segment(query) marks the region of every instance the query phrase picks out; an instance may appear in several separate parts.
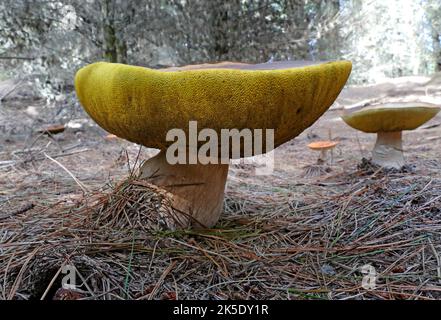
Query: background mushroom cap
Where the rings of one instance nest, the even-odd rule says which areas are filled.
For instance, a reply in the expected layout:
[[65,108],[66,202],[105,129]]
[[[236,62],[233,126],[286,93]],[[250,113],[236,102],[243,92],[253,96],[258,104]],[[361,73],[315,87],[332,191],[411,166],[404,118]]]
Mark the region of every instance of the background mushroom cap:
[[309,144],[308,145],[309,148],[313,150],[321,150],[333,148],[339,143],[336,141],[316,141],[318,142],[313,142]]
[[224,62],[221,68],[210,65],[200,69],[195,66],[172,71],[166,69],[158,70],[120,64],[100,62],[89,65],[78,71],[75,78],[75,87],[79,100],[89,115],[102,127],[109,132],[133,142],[152,148],[165,149],[174,142],[166,142],[166,134],[171,129],[179,128],[188,134],[189,121],[198,121],[198,130],[209,128],[214,129],[219,135],[221,129],[274,129],[275,147],[294,138],[311,125],[331,106],[344,86],[350,74],[352,66],[350,61],[338,61],[318,64],[293,62],[261,64],[252,69],[252,65],[235,63],[231,66]]
[[343,115],[342,118],[348,125],[358,130],[368,133],[387,132],[391,132],[407,130],[413,130],[422,125],[434,117],[441,109],[439,106],[432,104],[421,102],[397,102],[393,103],[380,104],[361,108],[357,108],[353,110],[346,110],[347,114]]

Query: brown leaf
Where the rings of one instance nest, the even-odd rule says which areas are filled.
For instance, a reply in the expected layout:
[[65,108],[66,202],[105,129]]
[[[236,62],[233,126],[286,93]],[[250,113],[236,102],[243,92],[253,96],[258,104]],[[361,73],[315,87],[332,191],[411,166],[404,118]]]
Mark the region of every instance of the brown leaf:
[[49,126],[48,126],[37,131],[40,133],[47,134],[57,134],[65,131],[65,126],[63,125],[51,125]]

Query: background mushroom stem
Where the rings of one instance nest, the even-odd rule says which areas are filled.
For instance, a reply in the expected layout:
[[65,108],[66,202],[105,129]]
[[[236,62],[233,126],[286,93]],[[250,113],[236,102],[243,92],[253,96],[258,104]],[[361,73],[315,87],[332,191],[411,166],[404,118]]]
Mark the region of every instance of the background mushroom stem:
[[186,227],[204,228],[214,226],[218,220],[222,211],[225,187],[229,166],[228,164],[178,164],[172,165],[167,162],[165,151],[161,151],[159,154],[144,162],[140,170],[140,178],[165,189],[175,195],[186,200],[190,203],[190,210],[187,208],[173,208],[185,215],[190,216],[189,223]]
[[403,153],[402,144],[402,131],[397,131],[395,132],[381,132],[377,133],[377,138],[375,146],[372,152],[372,161],[373,163],[383,167],[390,168],[401,169],[405,164]]
[[328,149],[322,149],[320,153],[320,155],[318,159],[318,163],[326,163],[327,161],[328,153]]

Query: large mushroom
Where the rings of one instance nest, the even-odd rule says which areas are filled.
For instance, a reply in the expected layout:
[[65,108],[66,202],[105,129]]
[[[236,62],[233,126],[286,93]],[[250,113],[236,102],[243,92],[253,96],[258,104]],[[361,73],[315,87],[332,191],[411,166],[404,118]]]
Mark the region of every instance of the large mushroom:
[[407,130],[414,130],[431,119],[440,111],[440,107],[433,104],[421,102],[392,102],[390,103],[378,104],[366,107],[361,107],[345,110],[346,114],[341,117],[347,124],[355,129],[368,133],[377,133],[376,143],[372,152],[372,163],[385,168],[400,169],[405,165],[405,160],[403,155],[402,140],[402,131]]
[[[140,170],[140,178],[164,189],[190,204],[191,227],[211,227],[217,222],[222,210],[225,185],[229,166],[228,162],[208,163],[198,158],[192,162],[173,164],[167,160],[167,149],[174,143],[165,138],[172,129],[182,129],[187,136],[191,135],[189,123],[196,120],[198,129],[210,128],[220,136],[222,129],[274,130],[273,148],[291,140],[311,125],[332,105],[348,79],[352,66],[348,60],[322,63],[300,62],[280,62],[251,65],[239,63],[208,64],[156,70],[141,67],[100,62],[89,65],[79,70],[75,78],[75,87],[79,100],[87,112],[102,128],[120,137],[147,147],[160,149],[159,154],[144,162]],[[267,149],[253,150],[253,155],[272,151]],[[188,149],[187,158],[196,158],[194,152]],[[247,156],[241,145],[239,157]],[[233,158],[229,152],[228,158]]]

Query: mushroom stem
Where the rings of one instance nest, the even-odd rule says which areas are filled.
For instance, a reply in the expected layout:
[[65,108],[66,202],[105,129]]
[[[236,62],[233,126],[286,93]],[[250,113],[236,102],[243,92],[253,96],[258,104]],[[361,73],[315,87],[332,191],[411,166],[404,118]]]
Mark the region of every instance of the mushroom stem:
[[326,163],[327,161],[327,153],[328,149],[322,149],[320,153],[319,160],[318,158],[318,163]]
[[381,132],[377,133],[377,138],[375,146],[372,152],[372,162],[378,165],[386,168],[390,168],[401,169],[405,164],[403,153],[402,144],[402,131],[397,131],[395,132]]
[[140,178],[165,189],[175,195],[186,200],[190,203],[190,212],[186,212],[189,208],[174,208],[191,216],[186,227],[192,226],[198,228],[211,227],[215,225],[219,218],[223,208],[224,191],[229,168],[229,164],[178,164],[172,165],[167,162],[165,151],[161,151],[159,154],[144,162],[140,170]]

